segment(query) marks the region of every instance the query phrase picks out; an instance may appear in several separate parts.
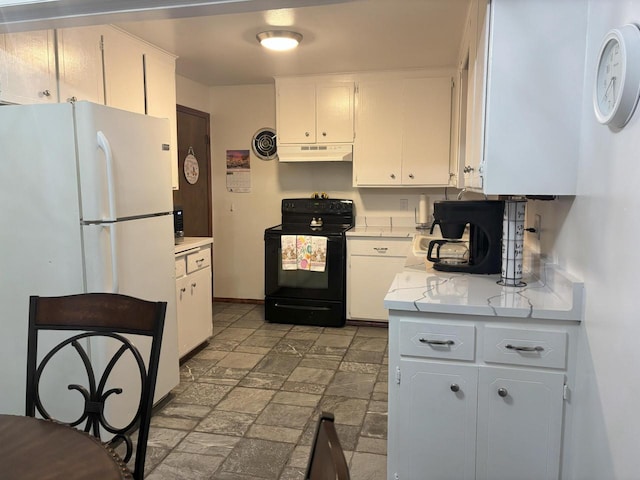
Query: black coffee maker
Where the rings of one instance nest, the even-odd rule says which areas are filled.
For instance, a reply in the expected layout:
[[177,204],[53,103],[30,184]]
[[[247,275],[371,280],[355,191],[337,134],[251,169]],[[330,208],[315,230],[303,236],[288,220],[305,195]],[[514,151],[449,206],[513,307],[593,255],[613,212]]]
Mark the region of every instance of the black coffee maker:
[[[504,202],[500,200],[479,200],[477,201],[444,201],[434,202],[434,221],[431,228],[432,234],[435,226],[439,226],[443,239],[430,241],[427,259],[434,262],[434,269],[442,271],[487,274],[501,273],[501,249]],[[457,261],[451,262],[439,253],[460,244],[467,224],[469,225],[468,253],[463,260],[458,257]]]

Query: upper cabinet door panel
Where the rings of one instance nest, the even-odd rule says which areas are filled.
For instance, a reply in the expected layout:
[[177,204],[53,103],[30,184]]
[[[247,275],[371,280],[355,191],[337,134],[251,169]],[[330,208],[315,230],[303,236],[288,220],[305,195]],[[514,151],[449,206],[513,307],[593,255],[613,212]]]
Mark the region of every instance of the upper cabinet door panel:
[[144,44],[125,33],[114,28],[107,28],[104,33],[104,75],[106,97],[105,101],[106,105],[136,113],[145,114],[144,70],[143,65]]
[[85,27],[62,29],[57,31],[59,80],[60,96],[60,101],[84,100],[104,104],[104,90],[101,43],[102,39],[102,29],[98,27]]
[[318,143],[349,143],[353,142],[354,136],[354,84],[350,82],[339,83],[319,84],[316,88],[317,129],[316,136]]
[[58,99],[57,95],[54,30],[39,31],[4,34],[4,41],[0,43],[0,68],[4,70],[0,87],[0,101],[10,103],[22,104],[45,103],[56,103]]
[[278,143],[315,143],[316,139],[316,100],[315,85],[311,83],[290,83],[288,82],[278,86],[277,95],[277,139]]
[[404,81],[404,95],[403,142],[402,155],[403,159],[402,182],[408,185],[447,185],[449,181],[450,166],[452,81],[451,77],[433,77],[431,78],[411,78]]

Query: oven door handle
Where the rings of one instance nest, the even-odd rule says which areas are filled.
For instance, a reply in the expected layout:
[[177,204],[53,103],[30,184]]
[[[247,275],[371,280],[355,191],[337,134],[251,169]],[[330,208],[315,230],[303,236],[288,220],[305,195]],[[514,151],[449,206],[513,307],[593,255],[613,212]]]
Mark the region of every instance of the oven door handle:
[[292,309],[297,310],[305,310],[324,311],[328,311],[332,310],[329,307],[311,306],[287,305],[285,304],[275,303],[275,307],[280,308]]

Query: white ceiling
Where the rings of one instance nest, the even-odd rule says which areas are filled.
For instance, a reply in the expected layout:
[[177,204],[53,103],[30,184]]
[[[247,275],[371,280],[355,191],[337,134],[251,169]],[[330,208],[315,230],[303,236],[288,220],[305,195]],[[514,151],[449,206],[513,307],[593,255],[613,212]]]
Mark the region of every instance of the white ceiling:
[[[176,73],[207,85],[269,84],[275,75],[330,73],[430,67],[451,67],[456,65],[459,45],[470,0],[353,0],[346,3],[199,17],[119,23],[120,27],[178,56]],[[270,52],[260,47],[255,37],[258,32],[277,27],[285,27],[303,34],[303,41],[296,50],[289,52]]]

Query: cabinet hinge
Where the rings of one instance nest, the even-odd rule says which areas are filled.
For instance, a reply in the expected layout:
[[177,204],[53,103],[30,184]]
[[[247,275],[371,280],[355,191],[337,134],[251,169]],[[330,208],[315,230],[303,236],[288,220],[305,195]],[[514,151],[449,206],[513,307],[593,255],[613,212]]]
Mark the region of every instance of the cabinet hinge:
[[104,38],[105,37],[101,36],[99,44],[99,49],[102,51],[104,51]]
[[400,384],[401,382],[401,374],[400,367],[396,367],[395,374],[395,379],[397,384]]
[[568,385],[565,384],[563,387],[563,399],[566,400],[564,401],[569,400],[570,395],[570,391]]
[[354,85],[354,94],[358,94],[359,92],[359,86],[356,82]]
[[208,147],[210,144],[210,137],[207,133],[205,136],[205,143]]

